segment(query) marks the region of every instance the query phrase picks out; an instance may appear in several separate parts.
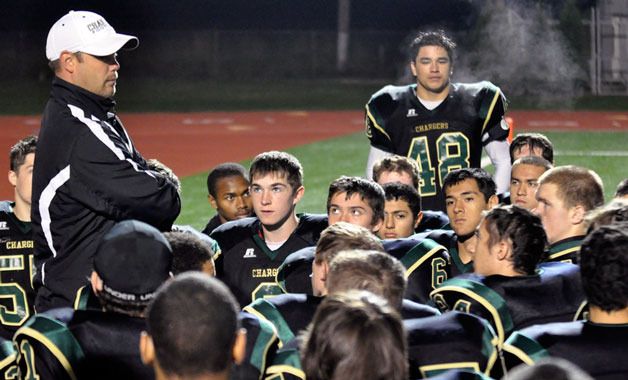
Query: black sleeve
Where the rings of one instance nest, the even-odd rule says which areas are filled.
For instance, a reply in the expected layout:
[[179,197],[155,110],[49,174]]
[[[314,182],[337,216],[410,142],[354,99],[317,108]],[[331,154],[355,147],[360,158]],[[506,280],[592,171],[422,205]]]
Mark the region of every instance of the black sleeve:
[[369,138],[371,146],[393,154],[394,150],[392,141],[387,129],[387,120],[389,115],[392,114],[396,106],[396,102],[391,94],[387,90],[389,86],[382,89],[373,95],[365,107],[365,120],[366,136]]
[[483,121],[482,135],[488,134],[487,138],[483,140],[483,144],[485,145],[492,141],[500,141],[505,140],[508,136],[510,131],[510,127],[504,118],[507,106],[507,100],[499,88],[489,82],[485,82],[485,86],[479,94],[479,115]]
[[91,134],[87,133],[78,139],[74,148],[70,169],[76,181],[72,190],[73,196],[90,208],[107,215],[116,220],[135,219],[143,221],[163,230],[169,230],[180,211],[181,204],[179,195],[175,186],[164,176],[146,168],[143,159],[139,160],[137,151],[130,152],[114,147],[107,146]]

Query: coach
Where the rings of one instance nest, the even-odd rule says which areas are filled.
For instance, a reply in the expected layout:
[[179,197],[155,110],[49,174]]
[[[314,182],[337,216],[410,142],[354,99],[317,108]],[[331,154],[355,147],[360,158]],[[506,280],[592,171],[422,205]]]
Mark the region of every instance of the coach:
[[39,312],[55,307],[70,306],[78,289],[89,275],[97,242],[118,220],[137,219],[167,231],[180,212],[180,200],[176,184],[167,176],[150,169],[146,161],[135,148],[115,111],[114,95],[120,66],[117,60],[117,53],[121,48],[134,49],[139,43],[136,37],[117,33],[102,16],[91,12],[71,11],[52,25],[47,38],[46,55],[55,74],[50,97],[44,110],[33,177],[33,201],[32,216],[35,246],[35,264],[38,270],[33,283],[37,291],[35,308]]

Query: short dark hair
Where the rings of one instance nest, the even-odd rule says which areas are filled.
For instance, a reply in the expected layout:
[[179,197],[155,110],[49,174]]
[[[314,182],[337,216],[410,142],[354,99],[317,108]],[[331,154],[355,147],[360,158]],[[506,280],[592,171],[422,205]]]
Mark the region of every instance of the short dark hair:
[[385,251],[381,240],[367,229],[363,227],[345,222],[338,222],[328,227],[322,231],[316,247],[315,256],[315,261],[319,264],[324,261],[329,263],[335,256],[339,252],[344,250],[357,249]]
[[245,167],[238,163],[230,162],[220,164],[211,170],[208,175],[207,180],[207,186],[208,192],[211,196],[216,197],[216,188],[218,181],[224,178],[229,177],[236,176],[244,178],[249,183],[249,175]]
[[418,189],[419,185],[420,173],[418,165],[416,161],[403,156],[393,155],[395,156],[389,156],[375,162],[372,171],[372,177],[375,182],[379,183],[379,179],[382,173],[387,172],[407,173],[412,179],[415,189]]
[[512,163],[513,168],[518,165],[529,165],[538,167],[542,168],[546,171],[554,167],[549,161],[542,157],[534,156],[524,156],[519,158]]
[[587,225],[587,234],[593,230],[603,225],[606,225],[618,222],[628,222],[628,200],[618,199],[588,212],[585,218],[585,222]]
[[608,312],[624,309],[628,307],[628,222],[621,222],[599,227],[588,234],[584,240],[580,249],[580,266],[583,286],[587,299],[590,304]]
[[189,272],[177,276],[163,285],[149,306],[147,312],[147,330],[154,343],[156,358],[162,369],[168,374],[182,376],[196,376],[208,373],[217,373],[225,371],[230,366],[232,349],[239,327],[238,317],[239,307],[234,297],[222,282],[203,273]]
[[514,161],[514,152],[520,150],[525,146],[528,146],[531,151],[537,148],[541,149],[542,157],[552,164],[554,163],[553,143],[544,135],[539,133],[521,133],[516,135],[510,144],[509,151],[510,151],[511,163]]
[[547,171],[540,176],[538,180],[540,187],[544,184],[553,184],[557,186],[557,193],[559,197],[567,207],[574,207],[578,205],[582,205],[586,211],[592,210],[604,204],[604,193],[602,181],[598,174],[591,170],[586,168],[570,165],[553,168]]
[[618,197],[622,197],[628,195],[628,178],[626,178],[619,183],[616,189],[615,195],[613,196]]
[[451,63],[453,66],[454,58],[454,54],[456,47],[456,43],[451,38],[447,36],[443,30],[438,30],[434,31],[427,31],[421,32],[414,38],[409,47],[409,61],[414,62],[421,47],[428,46],[439,46],[446,50]]
[[408,378],[407,347],[403,325],[399,314],[381,298],[369,292],[363,291],[352,291],[327,296],[317,309],[312,322],[305,334],[301,348],[301,356],[302,366],[308,380],[376,379],[404,380]]
[[341,176],[330,184],[329,189],[326,208],[328,214],[332,197],[339,193],[346,193],[346,199],[350,198],[354,194],[359,194],[360,198],[365,201],[373,211],[373,216],[371,222],[372,226],[384,219],[384,213],[385,195],[384,191],[380,185],[373,181],[358,177]]
[[398,183],[389,183],[382,185],[386,196],[386,201],[395,201],[402,200],[406,202],[412,212],[413,219],[416,219],[417,214],[421,211],[421,199],[420,195],[416,189],[408,185],[396,182]]
[[355,249],[338,252],[330,262],[326,282],[328,293],[332,294],[352,290],[367,290],[386,299],[390,306],[400,310],[406,286],[405,268],[401,262],[386,252]]
[[525,275],[533,275],[537,266],[545,257],[545,250],[547,242],[545,230],[543,228],[540,218],[529,211],[523,208],[513,205],[496,207],[487,212],[484,216],[485,225],[489,235],[489,246],[492,246],[501,241],[508,240],[512,243],[512,255],[510,260],[513,264],[514,270]]
[[208,262],[213,263],[213,252],[211,246],[192,233],[179,231],[174,231],[170,232],[165,232],[164,235],[170,244],[173,253],[172,270],[173,276],[188,271],[202,271],[204,265]]
[[453,170],[446,175],[444,179],[442,188],[444,193],[450,187],[460,183],[465,180],[471,179],[475,180],[480,191],[483,195],[487,203],[490,197],[496,195],[496,185],[490,174],[486,170],[479,168],[463,168],[461,169]]
[[15,144],[11,147],[9,156],[10,160],[10,170],[16,172],[17,172],[20,166],[23,165],[27,155],[36,152],[37,136],[31,135],[20,140]]
[[251,181],[256,176],[269,174],[273,173],[281,177],[285,177],[294,192],[303,185],[303,169],[300,163],[296,157],[288,153],[279,151],[270,151],[259,154],[255,157],[251,163],[249,172]]

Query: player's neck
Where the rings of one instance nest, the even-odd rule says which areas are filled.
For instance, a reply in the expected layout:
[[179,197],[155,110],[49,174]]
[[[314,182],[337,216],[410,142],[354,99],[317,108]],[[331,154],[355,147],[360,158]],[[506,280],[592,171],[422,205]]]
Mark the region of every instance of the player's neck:
[[416,96],[420,99],[425,101],[432,102],[442,101],[448,97],[450,85],[446,86],[444,90],[440,92],[434,92],[427,89],[418,84],[416,88]]
[[15,204],[13,207],[13,212],[17,219],[23,222],[31,222],[31,205],[25,202],[16,196],[15,198]]
[[586,235],[586,230],[583,225],[573,225],[568,231],[553,242],[549,245],[553,245],[555,244],[574,237],[582,236]]
[[596,306],[590,305],[589,308],[589,320],[594,323],[605,324],[628,324],[628,307],[618,310],[610,312],[604,311]]
[[473,254],[469,248],[475,245],[476,238],[474,236],[462,242],[458,241],[457,244],[458,252],[458,256],[460,260],[463,264],[467,264],[473,260]]
[[280,226],[270,226],[262,225],[265,242],[276,243],[285,242],[296,229],[298,225],[299,220],[295,213],[291,212],[289,216],[282,222]]

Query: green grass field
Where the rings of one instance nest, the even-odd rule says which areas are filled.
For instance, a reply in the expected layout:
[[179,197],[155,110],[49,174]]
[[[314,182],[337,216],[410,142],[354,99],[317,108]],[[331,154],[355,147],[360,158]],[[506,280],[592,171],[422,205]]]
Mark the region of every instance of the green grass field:
[[[279,81],[229,82],[216,80],[186,81],[143,80],[126,77],[122,71],[116,96],[119,112],[181,112],[206,111],[268,110],[272,109],[295,110],[340,110],[361,109],[372,94],[384,85],[394,81],[390,79],[297,79]],[[38,80],[26,81],[6,81],[0,88],[0,114],[11,115],[37,115],[41,113],[49,95],[51,79],[46,77]],[[626,97],[618,96],[596,96],[586,95],[569,102],[574,110],[626,110]],[[527,98],[510,98],[510,109],[528,109],[541,108]]]
[[[298,212],[311,212],[320,213],[324,212],[328,186],[330,182],[341,175],[363,175],[368,149],[368,141],[362,132],[343,137],[301,146],[287,150],[300,160],[304,168],[306,192],[298,207]],[[611,198],[619,181],[627,177],[628,151],[625,144],[628,139],[628,132],[543,132],[553,141],[555,148],[555,160],[557,165],[575,164],[595,170],[604,181],[606,201]],[[181,224],[188,224],[198,228],[203,228],[209,217],[215,214],[207,202],[206,178],[207,172],[183,179],[183,210],[177,222]],[[248,167],[249,161],[243,161],[242,164]]]

